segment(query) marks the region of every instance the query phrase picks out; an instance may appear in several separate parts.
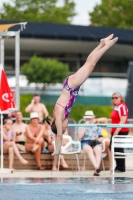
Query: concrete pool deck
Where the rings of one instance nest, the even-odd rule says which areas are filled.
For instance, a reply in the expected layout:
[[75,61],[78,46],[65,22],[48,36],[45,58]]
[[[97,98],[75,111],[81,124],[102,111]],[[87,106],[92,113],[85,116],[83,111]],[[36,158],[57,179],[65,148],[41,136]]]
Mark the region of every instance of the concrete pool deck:
[[[84,171],[73,173],[71,172],[73,171],[62,171],[50,173],[52,172],[49,170],[40,171],[36,170],[16,170],[15,172],[11,173],[6,173],[4,174],[0,173],[0,177],[5,178],[48,178],[57,177],[55,178],[60,177],[94,177],[93,175],[94,171],[89,171],[87,170],[83,172]],[[115,177],[128,177],[133,178],[133,171],[127,171],[123,173],[115,173]],[[109,171],[105,171],[105,175],[104,172],[102,172],[104,171],[100,172],[100,176],[98,177],[112,177],[112,176]]]
[[[41,178],[64,177],[93,177],[94,170],[93,170],[77,171],[72,172],[72,170],[62,170],[58,171],[46,170],[16,170],[12,173],[4,173],[0,172],[0,177],[5,178]],[[128,177],[133,178],[133,159],[129,158],[131,159],[126,159],[126,172],[122,173],[115,173],[115,177]],[[103,170],[102,172],[101,170],[99,178],[100,177],[112,177],[112,174],[111,176],[110,171],[105,171],[105,174]]]

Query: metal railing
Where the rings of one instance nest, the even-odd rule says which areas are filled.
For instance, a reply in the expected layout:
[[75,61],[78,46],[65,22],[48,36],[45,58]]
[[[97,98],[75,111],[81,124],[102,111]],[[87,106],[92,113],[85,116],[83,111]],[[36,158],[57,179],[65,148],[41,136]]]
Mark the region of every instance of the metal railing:
[[[128,119],[127,124],[113,124],[109,123],[112,121],[109,119],[108,120],[108,124],[87,124],[81,123],[85,120],[83,119],[81,119],[77,122],[79,123],[71,124],[69,122],[68,127],[73,127],[77,128],[83,126],[87,127],[88,126],[94,126],[92,127],[97,126],[104,128],[107,128],[108,135],[110,133],[110,129],[114,127],[125,128],[123,127],[129,128],[129,134],[132,134],[133,136],[133,119]],[[28,124],[30,120],[30,118],[28,117],[23,117],[23,121]]]

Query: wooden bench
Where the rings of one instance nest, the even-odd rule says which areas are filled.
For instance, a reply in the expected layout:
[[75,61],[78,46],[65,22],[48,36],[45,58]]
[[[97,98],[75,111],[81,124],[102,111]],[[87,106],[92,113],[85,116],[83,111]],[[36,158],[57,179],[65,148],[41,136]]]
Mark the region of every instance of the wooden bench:
[[[21,164],[17,157],[15,155],[14,163],[14,167],[15,169],[26,170],[32,170],[37,169],[36,161],[35,160],[34,155],[32,155],[28,153],[22,153],[23,158],[24,158],[30,162],[26,165]],[[41,154],[41,160],[42,166],[44,166],[46,170],[50,170],[52,169],[53,157],[48,153],[45,153]],[[71,170],[72,162],[73,164],[73,168],[76,169],[77,169],[76,155],[64,155],[64,157],[66,161],[69,166],[69,169],[67,170]],[[4,167],[7,168],[9,167],[9,163],[8,154],[4,154]],[[88,158],[86,160],[86,170],[94,170],[94,169]],[[83,155],[81,154],[79,154],[79,160],[81,168],[82,168],[83,164]],[[109,167],[109,161],[107,156],[104,160],[105,167]],[[101,167],[102,169],[102,164]]]

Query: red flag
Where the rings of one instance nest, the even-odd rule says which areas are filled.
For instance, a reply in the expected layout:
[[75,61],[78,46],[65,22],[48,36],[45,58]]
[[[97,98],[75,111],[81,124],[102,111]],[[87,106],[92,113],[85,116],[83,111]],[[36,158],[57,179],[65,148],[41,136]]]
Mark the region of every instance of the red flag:
[[13,111],[16,110],[16,106],[13,98],[13,93],[12,93],[8,84],[6,75],[2,66],[1,64],[0,67],[0,113],[8,113]]

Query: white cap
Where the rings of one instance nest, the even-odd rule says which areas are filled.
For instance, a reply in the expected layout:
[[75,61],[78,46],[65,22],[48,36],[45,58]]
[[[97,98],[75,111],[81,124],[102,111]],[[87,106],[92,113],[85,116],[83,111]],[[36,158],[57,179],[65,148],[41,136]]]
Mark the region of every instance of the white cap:
[[89,110],[91,111],[86,111],[84,117],[83,116],[84,120],[86,118],[95,118],[95,116],[93,112],[94,111]]
[[38,113],[36,112],[31,112],[30,115],[30,119],[37,118],[39,119]]

